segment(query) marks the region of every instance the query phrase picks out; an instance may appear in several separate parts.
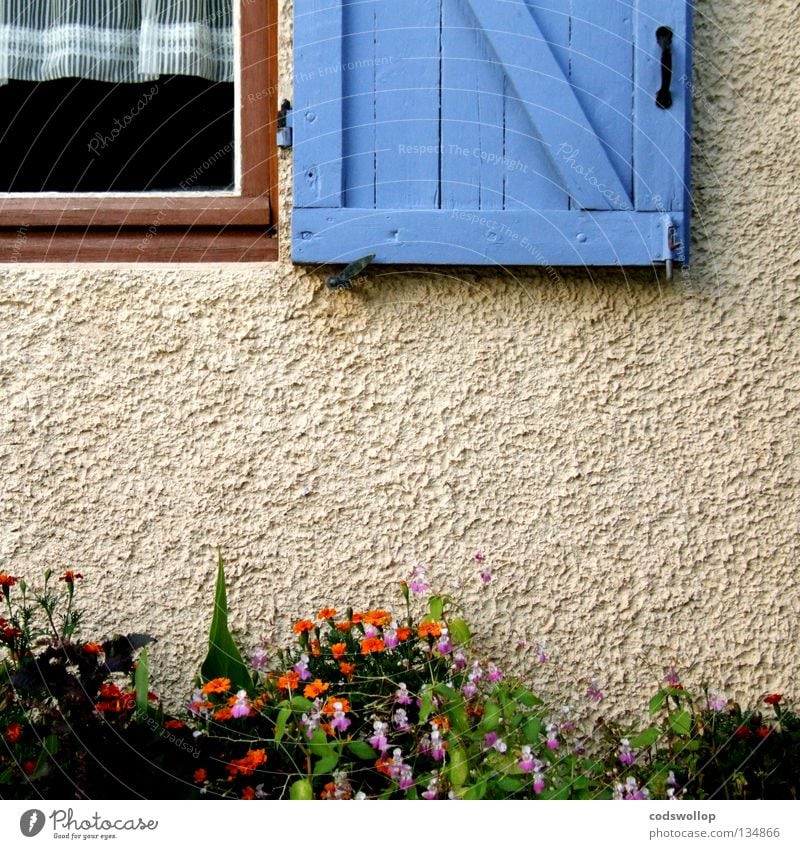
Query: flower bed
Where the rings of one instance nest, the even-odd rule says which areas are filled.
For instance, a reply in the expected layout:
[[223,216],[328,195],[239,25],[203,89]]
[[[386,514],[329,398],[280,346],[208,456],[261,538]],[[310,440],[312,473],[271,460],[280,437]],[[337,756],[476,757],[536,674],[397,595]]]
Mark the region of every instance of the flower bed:
[[[598,710],[603,697],[595,683],[588,688],[584,710],[548,704],[523,680],[504,674],[499,663],[480,656],[453,599],[432,592],[419,569],[402,586],[402,612],[325,608],[295,622],[291,644],[280,648],[259,647],[247,662],[228,628],[224,571],[220,561],[208,653],[183,716],[167,715],[148,686],[148,634],[134,634],[87,642],[76,639],[81,617],[73,603],[79,573],[66,571],[57,582],[48,572],[41,591],[32,594],[23,581],[7,573],[0,574],[5,610],[0,622],[0,685],[0,796],[63,798],[425,799],[612,799],[795,798],[800,770],[800,720],[781,694],[768,694],[759,708],[747,711],[703,687],[698,694],[684,687],[673,670],[648,705],[648,721],[628,724],[605,721]],[[481,563],[481,579],[487,584],[492,578]]]

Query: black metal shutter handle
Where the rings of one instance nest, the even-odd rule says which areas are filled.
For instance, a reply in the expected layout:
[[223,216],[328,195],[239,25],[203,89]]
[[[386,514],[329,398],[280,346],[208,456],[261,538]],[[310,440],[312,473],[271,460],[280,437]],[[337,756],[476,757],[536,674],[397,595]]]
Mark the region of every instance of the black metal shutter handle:
[[662,109],[667,109],[671,107],[673,101],[670,89],[672,80],[672,43],[673,33],[671,29],[665,26],[660,26],[656,32],[656,37],[658,44],[661,49],[661,87],[656,96],[656,105]]

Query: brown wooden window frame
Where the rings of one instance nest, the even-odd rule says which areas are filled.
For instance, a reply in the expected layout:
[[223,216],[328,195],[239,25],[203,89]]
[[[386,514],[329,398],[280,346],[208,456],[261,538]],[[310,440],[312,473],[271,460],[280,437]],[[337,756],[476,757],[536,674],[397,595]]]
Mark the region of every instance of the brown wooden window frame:
[[184,193],[127,196],[123,194],[20,197],[0,195],[0,262],[154,262],[273,261],[277,259],[278,172],[276,139],[277,97],[277,28],[278,0],[240,0],[240,36],[241,40],[239,86],[241,174],[240,191],[236,194],[194,196]]

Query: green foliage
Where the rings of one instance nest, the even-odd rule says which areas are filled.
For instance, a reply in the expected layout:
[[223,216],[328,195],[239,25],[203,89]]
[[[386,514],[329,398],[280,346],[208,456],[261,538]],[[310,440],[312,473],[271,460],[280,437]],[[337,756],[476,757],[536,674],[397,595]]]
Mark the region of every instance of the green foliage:
[[219,551],[216,584],[214,598],[214,608],[209,636],[209,646],[207,655],[201,667],[201,680],[206,681],[218,678],[227,678],[235,690],[244,689],[249,692],[252,688],[252,679],[228,626],[228,616],[227,595],[223,559]]

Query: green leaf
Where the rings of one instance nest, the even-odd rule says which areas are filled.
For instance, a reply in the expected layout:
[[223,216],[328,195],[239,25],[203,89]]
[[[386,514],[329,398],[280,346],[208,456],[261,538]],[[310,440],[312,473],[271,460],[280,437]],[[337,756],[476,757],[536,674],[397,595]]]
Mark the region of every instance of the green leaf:
[[546,789],[540,794],[538,798],[544,800],[567,800],[570,796],[570,784],[566,784],[559,788],[552,788]]
[[670,726],[674,732],[680,736],[689,736],[691,732],[691,716],[687,710],[679,710],[670,714],[669,719]]
[[362,760],[369,761],[373,761],[377,759],[377,754],[373,748],[367,742],[360,740],[351,740],[347,745],[347,749],[356,757]]
[[329,742],[327,737],[321,729],[317,728],[313,733],[308,745],[309,750],[316,756],[323,758],[327,757],[334,751],[332,742]]
[[666,702],[667,694],[664,690],[660,690],[649,702],[649,714],[652,716],[662,709]]
[[471,639],[471,632],[469,626],[464,620],[459,618],[448,621],[448,630],[451,637],[456,644],[464,645],[469,643]]
[[339,759],[339,755],[337,752],[333,752],[317,761],[314,766],[313,773],[316,776],[331,773],[337,766]]
[[313,702],[308,699],[301,696],[293,696],[290,702],[291,706],[296,710],[303,711],[308,711],[314,708]]
[[496,782],[498,787],[504,792],[509,793],[513,793],[518,792],[524,788],[524,782],[519,779],[508,776],[500,779]]
[[241,689],[252,691],[252,680],[238,648],[228,628],[228,611],[223,559],[220,551],[218,557],[218,571],[215,593],[214,610],[209,637],[209,651],[201,667],[201,676],[206,681],[218,678],[228,678],[234,691]]
[[540,742],[542,730],[541,722],[537,719],[530,719],[525,725],[523,730],[524,735],[528,743],[536,743]]
[[149,664],[147,650],[143,649],[139,656],[134,676],[134,682],[136,701],[136,711],[139,717],[143,719],[147,716],[149,704],[148,700],[149,684]]
[[285,733],[286,725],[291,715],[291,709],[287,707],[283,707],[279,712],[276,720],[274,738],[276,742],[280,741]]
[[521,688],[513,692],[514,697],[522,704],[527,707],[533,707],[542,705],[545,702],[528,689]]
[[645,748],[651,746],[657,741],[661,734],[660,728],[655,727],[651,727],[646,729],[632,739],[631,738],[630,745],[634,748]]
[[474,785],[467,788],[465,788],[462,798],[466,800],[480,800],[484,798],[487,789],[488,779],[483,779]]
[[444,607],[444,599],[440,596],[431,596],[429,600],[429,610],[430,616],[433,620],[438,621],[442,619]]
[[432,712],[433,706],[433,693],[428,687],[424,687],[421,696],[421,703],[419,715],[419,723],[425,723]]
[[290,800],[313,800],[313,788],[310,780],[306,778],[297,780],[290,786]]

